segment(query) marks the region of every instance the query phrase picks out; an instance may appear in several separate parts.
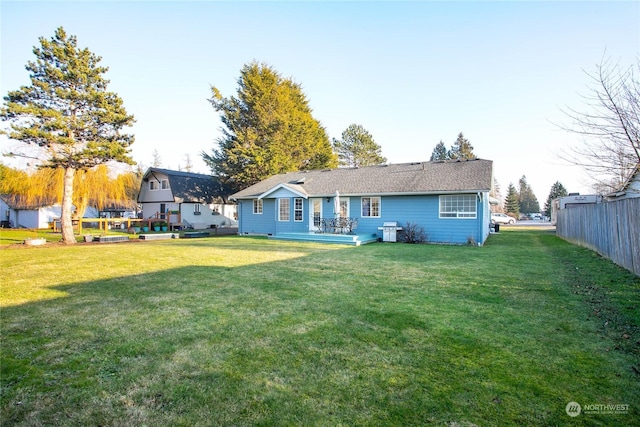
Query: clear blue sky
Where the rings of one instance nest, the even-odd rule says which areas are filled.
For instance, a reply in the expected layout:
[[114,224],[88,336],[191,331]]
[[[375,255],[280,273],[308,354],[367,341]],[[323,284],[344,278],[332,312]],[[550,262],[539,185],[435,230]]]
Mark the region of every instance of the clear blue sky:
[[[588,180],[578,168],[564,165],[556,156],[560,147],[578,141],[578,137],[560,130],[552,123],[564,120],[559,107],[582,107],[581,94],[589,94],[587,71],[591,71],[605,54],[625,67],[634,64],[640,51],[640,2],[516,2],[219,2],[213,1],[41,2],[1,0],[1,67],[0,90],[2,94],[29,83],[25,64],[34,58],[31,50],[41,36],[51,38],[58,25],[77,37],[80,45],[103,57],[102,64],[109,67],[110,89],[122,96],[127,110],[135,116],[133,159],[149,166],[154,148],[160,153],[164,167],[179,168],[189,153],[196,172],[209,173],[198,153],[213,150],[222,123],[208,101],[211,85],[217,86],[224,96],[235,95],[240,68],[252,60],[264,62],[301,84],[315,114],[332,138],[338,138],[350,123],[362,124],[382,147],[383,154],[393,163],[428,160],[435,145],[442,139],[449,147],[461,131],[471,142],[478,157],[494,160],[494,174],[504,194],[510,181],[516,185],[523,174],[543,206],[552,184],[559,179],[569,191],[589,192]],[[0,148],[4,151],[15,143],[2,139]]]

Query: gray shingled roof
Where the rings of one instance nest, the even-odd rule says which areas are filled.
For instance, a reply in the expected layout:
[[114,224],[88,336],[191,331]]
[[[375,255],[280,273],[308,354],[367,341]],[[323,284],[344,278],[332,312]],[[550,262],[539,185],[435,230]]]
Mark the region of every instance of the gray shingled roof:
[[51,206],[58,203],[56,198],[48,196],[39,197],[34,200],[29,201],[27,197],[23,195],[13,194],[2,194],[0,197],[11,209],[18,210],[36,210],[43,207]]
[[212,203],[218,198],[223,196],[221,187],[218,181],[210,175],[201,174],[186,172],[157,168],[149,168],[145,175],[151,175],[155,172],[166,175],[168,178],[170,187],[172,191],[174,198],[183,202],[202,203]]
[[415,194],[425,194],[463,192],[490,191],[492,184],[492,161],[480,159],[475,160],[423,162],[383,165],[358,168],[343,168],[328,170],[318,170],[294,172],[272,176],[233,195],[231,199],[247,199],[256,198],[281,184],[308,197],[325,197],[333,195],[336,191],[345,196],[356,195]]

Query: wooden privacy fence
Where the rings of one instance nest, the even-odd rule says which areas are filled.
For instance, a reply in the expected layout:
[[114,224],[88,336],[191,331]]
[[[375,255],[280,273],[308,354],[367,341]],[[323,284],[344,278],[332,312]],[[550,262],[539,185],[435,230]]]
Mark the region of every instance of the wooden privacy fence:
[[640,197],[596,204],[579,206],[558,210],[556,232],[558,236],[568,241],[591,249],[640,276]]

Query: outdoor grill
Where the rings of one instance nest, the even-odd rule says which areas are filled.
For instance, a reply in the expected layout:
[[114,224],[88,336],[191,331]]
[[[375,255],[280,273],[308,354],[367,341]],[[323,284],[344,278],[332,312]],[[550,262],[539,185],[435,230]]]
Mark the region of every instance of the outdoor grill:
[[379,230],[382,230],[383,234],[383,242],[397,242],[397,231],[402,230],[402,227],[399,227],[397,221],[388,221],[384,222],[382,227],[378,227]]

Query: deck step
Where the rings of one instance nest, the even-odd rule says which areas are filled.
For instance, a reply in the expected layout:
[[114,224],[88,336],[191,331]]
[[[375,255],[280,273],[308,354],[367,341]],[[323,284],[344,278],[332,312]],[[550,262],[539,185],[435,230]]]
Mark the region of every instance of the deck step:
[[98,236],[94,238],[94,240],[101,243],[116,242],[129,241],[129,236],[121,235],[108,235],[106,236]]
[[184,232],[182,235],[183,238],[195,238],[210,237],[210,233],[207,231],[196,231],[192,232]]
[[379,239],[376,234],[358,234],[351,235],[333,234],[311,233],[280,233],[278,234],[269,236],[269,239],[295,241],[304,241],[335,244],[343,244],[357,246],[375,242]]
[[139,235],[139,239],[144,240],[157,240],[170,239],[179,238],[179,233],[160,233],[158,234],[141,234]]

